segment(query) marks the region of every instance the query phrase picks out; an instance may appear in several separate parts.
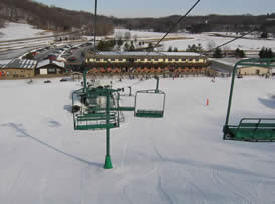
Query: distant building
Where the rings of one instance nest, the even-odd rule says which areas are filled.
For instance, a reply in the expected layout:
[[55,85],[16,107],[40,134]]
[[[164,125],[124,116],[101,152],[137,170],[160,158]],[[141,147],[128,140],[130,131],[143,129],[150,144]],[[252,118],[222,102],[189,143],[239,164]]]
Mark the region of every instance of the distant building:
[[35,68],[37,64],[37,61],[33,60],[23,59],[14,59],[6,65],[0,67],[0,75],[1,79],[7,79],[26,78],[33,77],[35,73]]
[[206,72],[208,68],[209,64],[208,58],[204,56],[197,53],[185,52],[99,52],[95,54],[93,53],[88,53],[86,56],[86,67],[90,68],[94,72],[112,72],[119,73],[123,72],[144,73],[160,73],[164,72],[191,73],[199,73]]
[[253,66],[249,67],[243,67],[239,68],[237,72],[238,72],[239,75],[272,75],[272,69],[264,67],[258,67]]
[[35,72],[36,75],[56,75],[63,74],[65,71],[65,66],[64,62],[55,61],[49,60],[42,60],[44,61],[40,61],[37,65]]

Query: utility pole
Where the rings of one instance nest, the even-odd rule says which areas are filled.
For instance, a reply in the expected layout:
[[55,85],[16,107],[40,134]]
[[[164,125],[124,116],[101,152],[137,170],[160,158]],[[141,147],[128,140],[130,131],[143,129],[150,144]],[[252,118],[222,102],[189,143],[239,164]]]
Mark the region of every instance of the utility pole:
[[96,52],[96,24],[97,18],[96,20],[97,16],[97,0],[95,0],[95,4],[94,17],[94,52]]

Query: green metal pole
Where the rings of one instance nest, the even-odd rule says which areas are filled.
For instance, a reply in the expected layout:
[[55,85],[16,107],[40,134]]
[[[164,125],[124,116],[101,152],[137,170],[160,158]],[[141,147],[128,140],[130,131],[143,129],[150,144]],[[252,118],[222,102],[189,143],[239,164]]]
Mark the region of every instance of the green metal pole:
[[234,85],[235,78],[235,74],[237,69],[238,63],[236,63],[233,70],[232,75],[231,87],[230,92],[229,100],[228,104],[227,113],[226,119],[225,126],[228,126],[229,119],[230,115],[232,100]]
[[84,69],[83,74],[83,81],[84,91],[86,94],[87,83],[86,76],[87,72],[86,69]]
[[118,93],[117,104],[118,112],[117,110],[118,116],[118,127],[120,127],[120,110],[119,112],[120,106],[120,102],[119,104],[120,98],[120,94],[121,93],[117,92]]
[[128,87],[130,92],[129,95],[130,96],[132,96],[132,87],[130,86]]
[[156,77],[157,83],[155,92],[158,93],[159,91],[159,77]]
[[96,20],[97,16],[97,0],[95,0],[95,6],[94,10],[95,8],[94,13],[94,52],[96,52],[96,28],[97,18]]
[[111,93],[109,89],[107,89],[107,96],[106,113],[106,123],[107,127],[106,128],[106,151],[105,162],[104,169],[111,169],[113,168],[112,165],[110,153],[110,93]]

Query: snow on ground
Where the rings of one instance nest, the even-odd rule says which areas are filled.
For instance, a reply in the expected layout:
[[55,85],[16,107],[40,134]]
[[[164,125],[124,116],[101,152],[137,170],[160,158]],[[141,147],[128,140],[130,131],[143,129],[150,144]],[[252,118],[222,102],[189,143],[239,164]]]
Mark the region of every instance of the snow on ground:
[[[170,46],[178,48],[180,50],[186,50],[189,45],[197,44],[195,45],[201,44],[204,49],[207,50],[215,47],[231,40],[236,36],[231,33],[211,32],[209,33],[194,34],[188,33],[172,33],[168,35],[166,41],[162,42],[163,47],[162,49],[166,51]],[[239,39],[225,46],[224,49],[230,49],[234,50],[238,48],[245,50],[259,50],[264,47],[275,49],[275,40],[273,39],[266,40],[262,39],[257,39],[254,35],[249,35],[248,37],[256,39]],[[114,36],[120,36],[124,37],[125,33],[130,32],[132,39],[136,36],[138,40],[162,39],[160,38],[163,37],[164,33],[151,32],[143,31],[139,31],[124,29],[115,29],[115,32]],[[230,34],[234,37],[218,37],[213,34]],[[186,38],[184,39],[170,40],[168,38]]]
[[[165,41],[161,43],[164,45],[164,49],[166,50],[170,47],[168,46],[176,47],[180,50],[185,50],[190,45],[197,44],[195,45],[201,44],[203,48],[207,50],[211,48],[215,47],[229,41],[233,39],[234,38],[224,37],[218,37],[208,34],[210,33],[195,34],[191,34],[185,33],[187,34],[182,34],[183,37],[192,38],[192,39],[181,40],[177,40]],[[230,49],[234,50],[238,48],[240,49],[247,50],[259,50],[263,47],[275,49],[275,40],[252,39],[239,39],[225,46],[224,45],[224,49]]]
[[[49,203],[53,204],[94,203],[108,204],[113,203],[160,203],[178,204],[187,203],[275,203],[275,190],[275,143],[251,143],[222,140],[222,127],[224,123],[230,84],[230,79],[217,78],[215,84],[208,78],[190,78],[177,79],[162,79],[159,87],[167,93],[165,116],[163,119],[148,119],[134,118],[131,112],[124,113],[125,121],[120,128],[111,130],[111,152],[114,168],[110,170],[103,170],[105,151],[105,131],[73,131],[72,116],[69,111],[71,103],[70,95],[71,91],[81,88],[79,82],[67,82],[61,83],[56,79],[51,79],[52,83],[44,84],[42,80],[35,79],[33,84],[27,84],[26,80],[10,81],[0,81],[1,103],[0,116],[0,203],[17,203],[26,204]],[[236,88],[234,94],[231,123],[239,121],[240,117],[248,117],[257,116],[274,117],[275,102],[274,97],[274,80],[258,78],[236,79]],[[139,82],[135,80],[119,82],[112,78],[113,86],[120,87],[135,84],[133,90],[146,89],[151,89],[155,87],[155,79]],[[121,103],[126,105],[132,98],[122,97]],[[209,97],[209,106],[204,105]]]
[[41,36],[46,35],[44,34],[50,35],[53,33],[49,32],[45,32],[45,30],[37,29],[35,29],[32,25],[19,23],[16,23],[8,22],[4,28],[0,28],[0,33],[1,33],[4,35],[0,35],[0,41],[14,40],[16,39],[29,38]]
[[133,30],[125,29],[115,29],[114,32],[114,37],[120,37],[124,38],[125,34],[129,32],[130,33],[130,37],[134,40],[135,36],[138,39],[142,39],[155,38],[159,38],[165,34],[163,33],[154,32],[144,31]]
[[8,64],[8,63],[12,60],[0,60],[0,66],[1,64],[4,65]]

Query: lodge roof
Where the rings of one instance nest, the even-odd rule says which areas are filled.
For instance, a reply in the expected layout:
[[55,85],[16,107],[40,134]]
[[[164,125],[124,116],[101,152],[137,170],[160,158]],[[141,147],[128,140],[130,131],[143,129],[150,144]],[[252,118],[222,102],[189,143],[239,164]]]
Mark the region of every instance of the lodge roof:
[[47,60],[42,60],[44,61],[40,61],[37,66],[37,70],[38,69],[47,65],[52,64],[56,65],[61,68],[64,68],[65,66],[64,62],[55,61]]
[[184,57],[188,56],[189,57],[195,57],[204,56],[198,53],[190,52],[119,52],[108,51],[104,52],[97,52],[96,54],[92,54],[92,55],[97,56],[149,56],[153,57],[162,56],[169,56]]
[[13,60],[8,63],[9,64],[2,66],[4,67],[0,67],[1,68],[10,68],[27,69],[34,69],[36,67],[37,63],[37,61],[36,60],[22,59],[13,59]]

